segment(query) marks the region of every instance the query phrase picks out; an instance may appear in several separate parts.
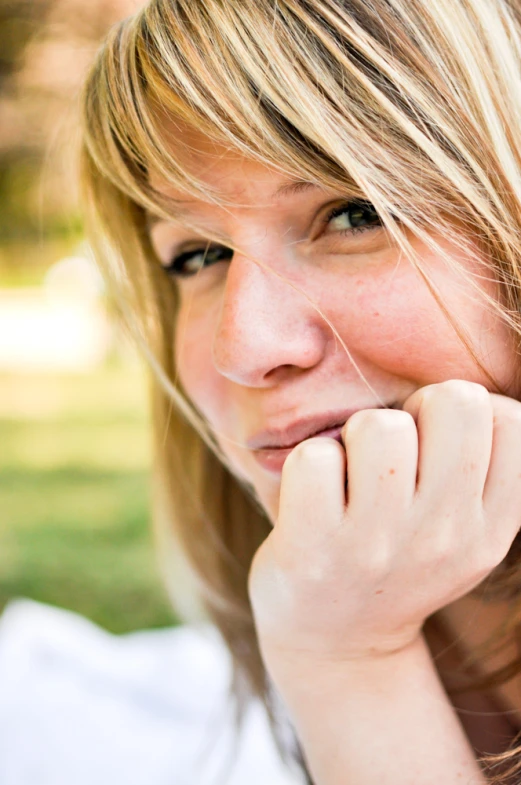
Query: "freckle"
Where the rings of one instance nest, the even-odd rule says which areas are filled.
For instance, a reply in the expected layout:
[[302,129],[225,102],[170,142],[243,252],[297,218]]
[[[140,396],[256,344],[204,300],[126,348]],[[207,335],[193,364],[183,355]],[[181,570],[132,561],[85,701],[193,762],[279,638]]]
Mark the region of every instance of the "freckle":
[[390,469],[389,472],[390,475],[394,475],[395,474],[395,470],[394,469]]

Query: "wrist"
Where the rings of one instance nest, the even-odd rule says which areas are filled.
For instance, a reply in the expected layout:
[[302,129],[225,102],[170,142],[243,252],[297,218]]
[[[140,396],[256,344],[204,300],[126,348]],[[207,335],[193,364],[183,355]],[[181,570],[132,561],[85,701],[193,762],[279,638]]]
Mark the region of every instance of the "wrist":
[[420,636],[408,646],[389,654],[346,661],[321,661],[311,669],[295,662],[292,670],[286,662],[276,674],[275,681],[301,744],[312,775],[316,782],[337,784],[349,781],[368,783],[384,782],[429,783],[439,782],[454,783],[462,781],[484,782],[472,749],[441,682],[424,637]]
[[307,678],[312,685],[318,674],[325,681],[330,680],[334,683],[338,678],[349,679],[357,679],[366,674],[385,679],[389,674],[395,673],[397,668],[406,667],[419,662],[432,662],[429,650],[421,631],[405,645],[395,649],[391,647],[384,651],[371,651],[346,655],[344,651],[337,656],[316,657],[316,651],[310,655],[306,652],[291,651],[287,652],[281,649],[267,651],[261,646],[262,655],[267,669],[276,684],[280,679],[289,686],[293,681],[297,685]]
[[329,698],[343,686],[350,689],[363,689],[366,684],[376,688],[396,679],[402,674],[408,679],[415,670],[435,669],[426,641],[421,632],[405,646],[395,650],[367,653],[363,655],[321,658],[309,657],[304,653],[273,651],[263,654],[267,669],[275,684],[283,696],[297,696],[301,694],[311,700],[316,700],[323,696]]

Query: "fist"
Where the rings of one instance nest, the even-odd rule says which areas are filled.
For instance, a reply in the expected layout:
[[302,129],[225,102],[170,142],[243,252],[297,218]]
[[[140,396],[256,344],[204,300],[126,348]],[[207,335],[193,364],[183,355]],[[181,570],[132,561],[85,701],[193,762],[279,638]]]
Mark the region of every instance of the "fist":
[[329,438],[313,438],[299,444],[286,460],[282,475],[279,515],[273,530],[256,553],[250,573],[249,590],[261,648],[268,668],[280,661],[322,663],[387,655],[411,645],[420,635],[426,617],[471,591],[504,559],[521,524],[521,403],[489,392],[479,384],[454,380],[421,388],[405,401],[402,410],[362,410],[350,417],[343,430],[344,446]]

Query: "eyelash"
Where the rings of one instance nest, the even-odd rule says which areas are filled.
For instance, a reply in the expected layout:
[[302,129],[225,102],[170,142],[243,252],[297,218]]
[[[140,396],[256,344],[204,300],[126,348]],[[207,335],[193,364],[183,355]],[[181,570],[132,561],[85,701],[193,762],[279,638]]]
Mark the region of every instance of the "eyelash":
[[[213,245],[208,244],[204,247],[198,248],[188,251],[183,252],[174,257],[171,263],[163,268],[168,275],[177,278],[190,278],[197,274],[197,272],[184,272],[181,266],[197,255],[203,254],[205,260],[208,259],[217,252],[223,257],[215,259],[209,266],[220,261],[231,261],[233,254],[233,250],[225,246]],[[371,203],[366,200],[353,200],[344,203],[333,208],[327,213],[323,220],[323,225],[327,226],[331,220],[341,215],[350,209],[357,207],[367,210],[372,211],[378,222],[361,226],[349,227],[338,231],[338,234],[345,236],[358,234],[375,228],[382,225],[379,221],[378,216]]]

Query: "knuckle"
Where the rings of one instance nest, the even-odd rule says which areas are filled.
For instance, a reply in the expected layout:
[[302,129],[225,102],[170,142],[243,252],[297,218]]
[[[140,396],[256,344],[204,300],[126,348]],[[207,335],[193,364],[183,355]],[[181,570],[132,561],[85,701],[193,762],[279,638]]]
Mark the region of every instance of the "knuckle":
[[363,574],[373,582],[380,580],[389,574],[392,566],[392,553],[388,543],[382,540],[379,542],[372,540],[371,547],[366,549],[364,554],[360,561],[359,567],[361,574]]
[[481,384],[464,380],[449,380],[426,387],[423,397],[423,403],[428,406],[456,407],[463,412],[467,410],[474,410],[476,406],[490,406],[490,395],[487,389]]
[[441,565],[454,558],[455,552],[455,544],[452,532],[448,526],[446,530],[440,529],[436,537],[432,538],[428,544],[426,556],[431,565]]
[[305,440],[296,445],[286,460],[285,465],[304,462],[323,463],[325,460],[330,461],[338,461],[342,451],[342,447],[333,439],[320,437],[322,438],[314,438]]
[[521,402],[505,396],[493,395],[494,423],[499,426],[521,427]]
[[374,434],[378,436],[388,434],[394,434],[402,432],[407,428],[415,428],[414,418],[408,413],[402,410],[384,409],[368,409],[357,412],[351,416],[346,425],[346,436],[353,435],[362,430],[367,433]]
[[285,469],[293,464],[297,464],[310,459],[313,453],[313,448],[308,441],[304,441],[295,446],[288,456],[284,464],[284,469]]

